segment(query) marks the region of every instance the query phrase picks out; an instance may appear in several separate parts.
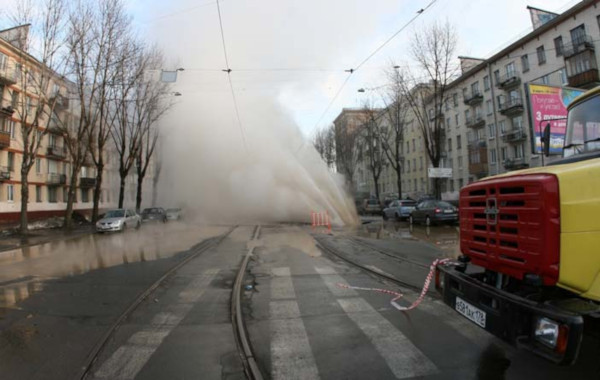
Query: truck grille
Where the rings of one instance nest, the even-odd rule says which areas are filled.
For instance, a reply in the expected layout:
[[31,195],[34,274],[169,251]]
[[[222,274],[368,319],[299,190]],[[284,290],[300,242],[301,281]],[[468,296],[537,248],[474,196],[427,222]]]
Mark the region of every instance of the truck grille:
[[470,257],[474,264],[521,279],[526,274],[535,274],[541,276],[545,285],[552,285],[556,283],[559,271],[560,217],[560,209],[558,179],[553,175],[541,174],[502,177],[478,182],[465,186],[460,193],[460,243],[462,253]]

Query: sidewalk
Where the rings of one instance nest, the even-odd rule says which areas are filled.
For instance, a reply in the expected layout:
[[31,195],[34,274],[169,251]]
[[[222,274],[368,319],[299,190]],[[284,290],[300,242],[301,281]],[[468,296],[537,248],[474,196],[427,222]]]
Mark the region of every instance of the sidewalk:
[[88,234],[93,233],[94,229],[92,224],[75,225],[72,230],[66,231],[61,228],[54,228],[40,229],[29,231],[28,235],[24,236],[17,232],[7,232],[10,230],[0,231],[0,252],[20,248],[20,247],[36,245],[58,240],[64,240]]

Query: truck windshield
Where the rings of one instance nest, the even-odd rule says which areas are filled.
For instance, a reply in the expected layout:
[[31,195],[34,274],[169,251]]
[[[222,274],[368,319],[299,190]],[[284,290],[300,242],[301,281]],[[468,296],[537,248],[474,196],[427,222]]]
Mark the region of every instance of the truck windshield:
[[586,100],[572,108],[569,112],[567,124],[567,130],[563,154],[564,158],[579,154],[586,153],[591,151],[600,150],[600,94]]

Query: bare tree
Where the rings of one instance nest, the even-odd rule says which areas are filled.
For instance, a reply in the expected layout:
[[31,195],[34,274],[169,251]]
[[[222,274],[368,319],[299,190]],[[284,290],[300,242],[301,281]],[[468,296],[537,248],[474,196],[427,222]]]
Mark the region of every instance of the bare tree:
[[[7,109],[9,113],[15,114],[22,138],[21,169],[21,196],[20,229],[21,233],[27,233],[28,223],[29,182],[28,177],[32,167],[38,159],[38,154],[43,141],[49,130],[49,126],[58,119],[57,105],[64,105],[66,89],[60,87],[64,82],[61,77],[65,64],[63,51],[65,34],[65,21],[64,16],[66,8],[64,0],[45,0],[34,2],[23,0],[18,2],[11,20],[20,26],[7,31],[5,35],[17,49],[17,60],[8,66],[17,88],[12,88],[11,105]],[[31,27],[31,22],[36,27]]]
[[[171,107],[173,103],[167,93],[169,85],[159,80],[154,80],[147,75],[135,86],[134,113],[134,122],[140,131],[138,153],[136,163],[137,181],[136,204],[136,210],[140,211],[142,199],[142,192],[143,182],[156,147],[159,136],[157,123]],[[152,68],[162,67],[164,60],[162,54],[156,47],[146,52],[148,59],[145,63]]]
[[329,168],[333,168],[335,161],[335,135],[334,126],[332,125],[328,127],[317,131],[313,139],[313,144],[315,148],[321,157],[325,162]]
[[116,66],[116,75],[114,107],[115,113],[114,123],[111,128],[110,133],[115,144],[116,152],[118,156],[119,166],[118,170],[120,179],[118,206],[122,209],[124,202],[126,179],[132,167],[139,159],[140,149],[143,132],[142,125],[137,117],[138,87],[147,70],[155,69],[152,65],[152,57],[145,50],[140,42],[130,39],[126,49],[137,52],[133,60],[126,59],[120,60]]
[[[411,55],[418,64],[424,77],[430,79],[428,83],[418,83],[408,71],[398,74],[403,88],[403,93],[413,113],[415,119],[422,133],[427,154],[433,167],[439,167],[444,139],[444,129],[442,108],[448,99],[447,87],[456,75],[459,67],[455,62],[455,53],[457,41],[456,33],[451,23],[447,22],[443,24],[435,23],[415,33],[411,43]],[[441,185],[440,178],[434,178],[434,189],[436,197],[441,197]],[[415,87],[409,87],[411,83]]]
[[96,169],[96,176],[93,199],[92,221],[97,221],[99,213],[99,206],[104,174],[106,149],[111,135],[111,129],[115,122],[116,114],[114,109],[110,109],[112,97],[118,96],[119,92],[114,90],[119,64],[132,64],[136,51],[128,50],[131,37],[131,18],[126,13],[124,4],[122,0],[104,0],[96,3],[98,7],[97,12],[98,16],[92,23],[95,47],[90,53],[91,74],[93,75],[92,86],[87,86],[87,91],[94,94],[92,108],[88,110],[91,129],[88,138],[88,147],[90,155]]
[[355,188],[354,173],[355,173],[359,158],[357,147],[359,132],[359,128],[352,128],[346,124],[344,125],[335,125],[334,131],[336,167],[337,171],[345,176],[346,181],[348,188],[353,192]]
[[383,141],[385,141],[390,130],[382,126],[383,116],[386,114],[381,109],[373,107],[372,103],[365,101],[363,108],[363,114],[364,122],[360,130],[360,136],[358,142],[358,148],[359,160],[367,162],[367,166],[373,178],[376,198],[380,201],[379,179],[386,165],[387,161],[386,155],[383,146]]
[[398,193],[398,199],[402,199],[402,170],[404,161],[403,146],[404,137],[407,121],[408,112],[410,107],[403,93],[403,85],[401,82],[401,77],[398,71],[395,69],[386,73],[390,83],[387,91],[383,96],[386,106],[384,112],[386,120],[390,127],[387,133],[382,136],[382,146],[390,165],[396,174]]

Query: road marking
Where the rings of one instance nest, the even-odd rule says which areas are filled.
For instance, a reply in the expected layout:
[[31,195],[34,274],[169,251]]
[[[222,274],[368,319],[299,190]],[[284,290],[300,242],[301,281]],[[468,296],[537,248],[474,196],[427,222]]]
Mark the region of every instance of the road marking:
[[319,379],[318,371],[308,339],[304,324],[300,316],[298,305],[296,301],[272,301],[270,305],[271,318],[270,316],[271,338],[270,350],[271,352],[271,375],[273,379]]
[[342,288],[336,285],[339,283],[346,285],[348,285],[346,281],[340,276],[337,273],[333,268],[325,266],[321,266],[319,267],[315,267],[315,269],[320,275],[325,284],[333,295],[340,297],[347,296],[357,296],[357,292],[355,290],[346,288]]
[[271,299],[292,299],[296,297],[290,272],[290,268],[284,267],[282,268],[273,268],[272,273],[275,277],[271,277]]
[[437,367],[405,336],[393,325],[362,298],[344,298],[337,301],[348,315],[369,338],[376,348],[379,353],[384,359],[396,377],[400,379],[412,377],[431,375],[438,372]]
[[93,377],[99,379],[124,380],[133,379],[139,372],[168,335],[185,317],[204,293],[207,287],[219,271],[218,269],[209,269],[192,280],[178,295],[178,303],[168,305],[165,311],[157,313],[153,318],[150,325],[132,335],[125,344],[117,349],[100,367]]

